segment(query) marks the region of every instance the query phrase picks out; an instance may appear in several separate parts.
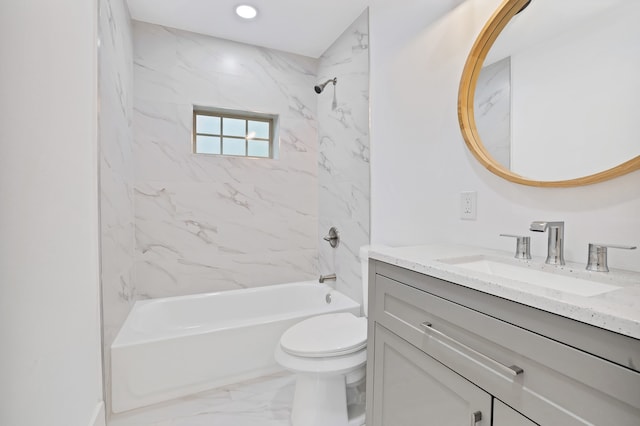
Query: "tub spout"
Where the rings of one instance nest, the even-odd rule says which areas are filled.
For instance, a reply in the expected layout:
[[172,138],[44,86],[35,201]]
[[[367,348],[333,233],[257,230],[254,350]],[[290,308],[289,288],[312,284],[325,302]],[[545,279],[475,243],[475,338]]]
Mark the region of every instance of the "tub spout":
[[323,283],[328,280],[335,281],[337,280],[337,277],[335,273],[334,274],[324,275],[320,275],[319,279],[319,283]]

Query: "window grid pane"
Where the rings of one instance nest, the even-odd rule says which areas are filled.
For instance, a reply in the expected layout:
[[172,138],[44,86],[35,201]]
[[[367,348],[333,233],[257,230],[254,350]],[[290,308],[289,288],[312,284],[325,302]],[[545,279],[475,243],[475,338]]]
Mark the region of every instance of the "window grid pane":
[[247,155],[257,157],[269,157],[269,142],[260,140],[250,140],[248,146],[248,151]]
[[222,121],[223,123],[223,136],[246,137],[246,120],[242,119],[223,117]]
[[246,156],[246,139],[242,138],[232,138],[225,137],[223,140],[223,146],[222,153],[225,155]]
[[196,134],[221,135],[221,121],[220,117],[217,117],[205,115],[196,115]]
[[274,120],[251,117],[246,117],[198,111],[194,111],[194,153],[265,158],[271,158],[272,131],[271,127]]
[[248,123],[248,131],[247,129],[248,138],[253,139],[269,139],[270,131],[270,127],[269,122],[249,120]]
[[220,154],[220,137],[216,137],[200,135],[197,135],[196,142],[196,152],[207,154]]

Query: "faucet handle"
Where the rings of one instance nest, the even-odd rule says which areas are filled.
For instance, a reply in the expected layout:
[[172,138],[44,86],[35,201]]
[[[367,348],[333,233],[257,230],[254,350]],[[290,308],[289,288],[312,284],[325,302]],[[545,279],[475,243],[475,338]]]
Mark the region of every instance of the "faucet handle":
[[323,237],[324,240],[328,242],[332,248],[336,248],[340,242],[340,238],[339,233],[336,227],[331,227],[327,236]]
[[607,249],[610,248],[633,250],[637,248],[636,246],[630,246],[609,244],[589,243],[588,248],[588,260],[586,269],[591,271],[608,272],[609,270],[607,262]]
[[511,237],[516,238],[516,249],[514,257],[518,259],[531,259],[530,248],[530,236],[524,236],[512,234],[500,234],[500,236],[507,237]]

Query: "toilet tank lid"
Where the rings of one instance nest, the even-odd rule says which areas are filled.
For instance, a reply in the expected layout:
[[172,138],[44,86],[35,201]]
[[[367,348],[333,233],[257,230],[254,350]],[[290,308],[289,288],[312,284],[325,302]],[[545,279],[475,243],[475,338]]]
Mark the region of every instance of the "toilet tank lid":
[[307,319],[289,328],[280,339],[281,348],[286,352],[296,356],[315,357],[322,357],[344,355],[358,351],[366,347],[367,331],[367,321],[365,317],[357,317],[350,313],[336,313],[332,314],[322,315]]

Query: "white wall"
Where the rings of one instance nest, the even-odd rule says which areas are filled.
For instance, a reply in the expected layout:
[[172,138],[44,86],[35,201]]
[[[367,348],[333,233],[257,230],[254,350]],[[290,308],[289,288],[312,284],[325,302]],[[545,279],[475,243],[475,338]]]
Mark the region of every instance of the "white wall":
[[134,302],[134,285],[132,280],[135,248],[134,223],[133,170],[133,135],[132,131],[133,109],[133,47],[130,16],[125,0],[101,0],[99,14],[99,35],[100,39],[99,58],[99,132],[101,259],[101,271],[103,306],[103,327],[105,398],[108,413],[110,413],[110,346]]
[[580,177],[606,170],[640,155],[640,146],[637,129],[640,106],[638,99],[640,81],[637,77],[640,66],[640,55],[637,55],[640,31],[637,21],[640,16],[640,2],[624,2],[615,8],[584,22],[573,31],[569,31],[525,49],[515,52],[512,57],[512,171],[527,177],[544,180],[559,180]]
[[[296,281],[316,278],[318,273],[317,222],[318,206],[316,97],[313,87],[316,80],[317,60],[300,56],[144,23],[134,22],[134,146],[136,247],[135,285],[137,298],[157,297],[216,291]],[[236,158],[193,154],[191,138],[193,105],[259,112],[279,115],[280,150],[277,159]]]
[[[320,270],[322,274],[337,273],[336,288],[361,303],[362,299],[361,272],[359,257],[359,247],[369,243],[369,218],[370,196],[369,164],[369,45],[368,11],[364,11],[344,32],[320,58],[317,81],[322,82],[337,76],[338,82],[334,89],[332,84],[327,86],[322,94],[318,95],[318,118],[319,136],[318,169],[319,191],[319,244]],[[332,248],[323,238],[332,226],[338,227],[341,241],[337,248]],[[332,108],[335,90],[336,109]]]
[[[437,20],[429,19],[435,6],[408,0],[393,2],[375,0],[370,9],[371,34],[372,188],[372,242],[394,245],[407,245],[431,242],[452,242],[483,246],[512,251],[514,242],[497,235],[502,232],[531,235],[533,255],[546,255],[546,235],[530,233],[527,228],[532,220],[564,220],[566,224],[565,258],[585,263],[588,242],[640,243],[640,171],[611,181],[584,187],[565,189],[547,189],[522,186],[505,181],[485,170],[466,149],[457,122],[457,96],[459,81],[467,55],[479,31],[499,4],[500,0],[468,0],[453,8],[459,1],[442,2],[439,7],[452,9]],[[478,191],[478,219],[474,221],[459,220],[460,191]],[[640,251],[611,251],[610,266],[640,271]]]
[[97,20],[96,1],[79,0],[0,2],[0,5],[0,191],[0,378],[0,424],[27,426],[86,426],[91,423],[104,424],[100,416],[102,400],[100,343],[98,240],[97,130],[96,125],[97,51],[96,42]]

